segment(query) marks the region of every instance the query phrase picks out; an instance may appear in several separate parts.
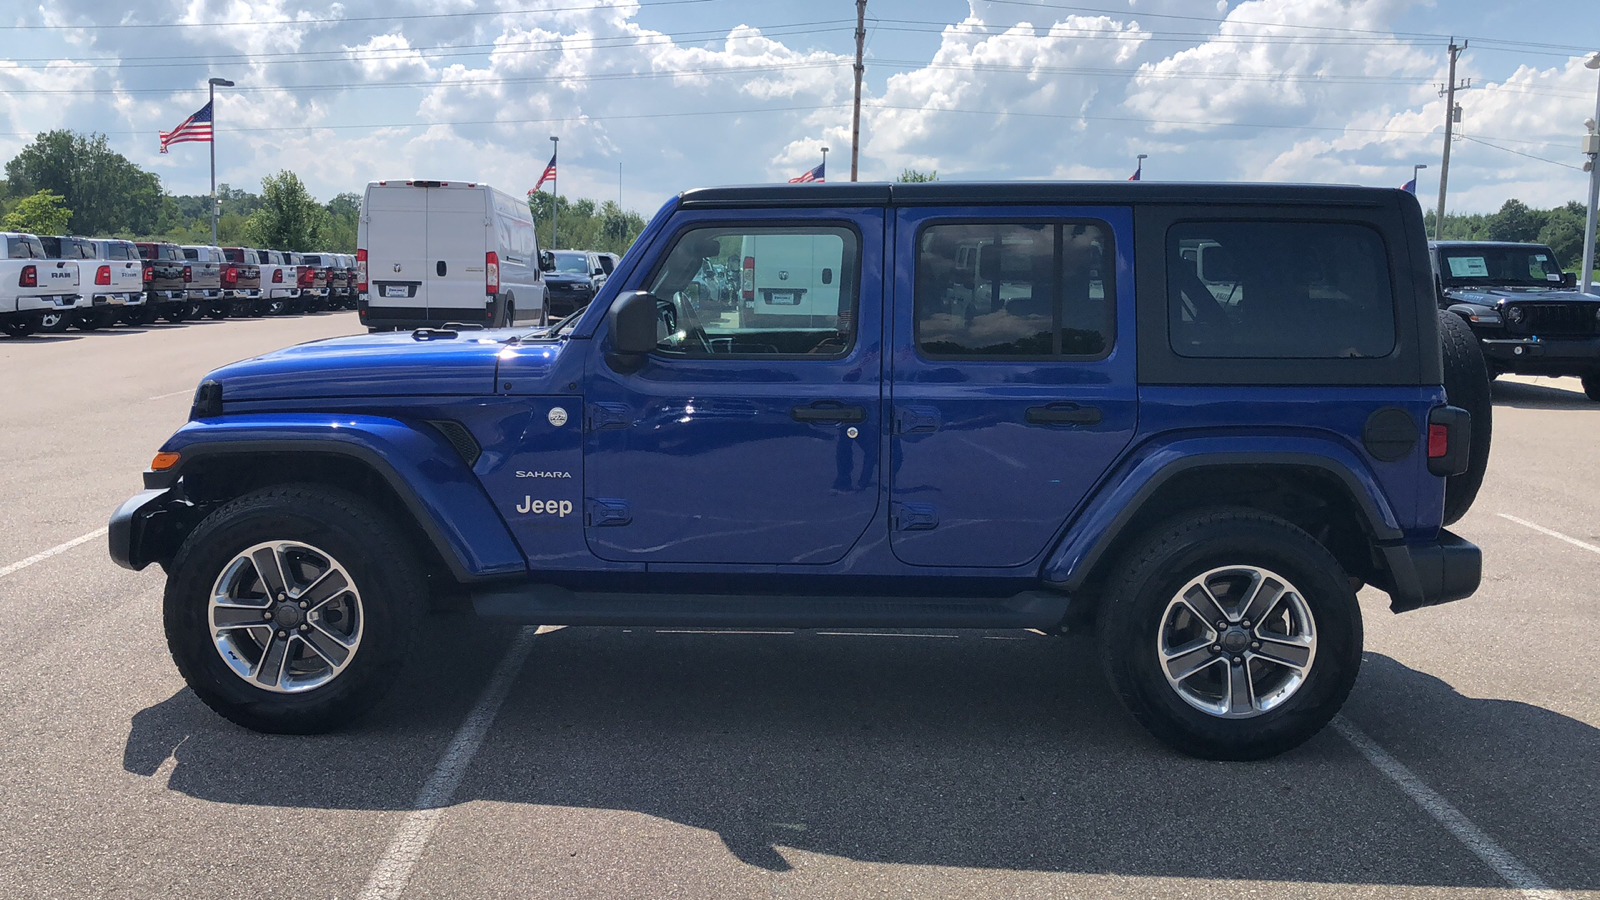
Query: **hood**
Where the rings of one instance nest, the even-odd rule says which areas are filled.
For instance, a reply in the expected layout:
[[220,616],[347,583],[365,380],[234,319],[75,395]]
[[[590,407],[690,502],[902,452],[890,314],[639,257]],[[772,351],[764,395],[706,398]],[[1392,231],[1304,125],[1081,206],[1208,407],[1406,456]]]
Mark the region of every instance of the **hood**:
[[1600,304],[1600,296],[1580,292],[1574,289],[1502,288],[1472,286],[1474,287],[1445,287],[1445,296],[1452,301],[1492,307],[1496,307],[1516,302],[1571,302],[1593,304]]
[[544,277],[547,282],[568,283],[581,283],[588,284],[592,282],[590,276],[574,273],[550,272],[545,272]]
[[225,366],[210,373],[206,378],[223,384],[223,404],[244,401],[351,397],[444,396],[477,396],[494,394],[497,363],[510,338],[528,333],[528,328],[492,331],[462,331],[456,337],[417,341],[409,332],[376,334],[321,340],[286,348]]

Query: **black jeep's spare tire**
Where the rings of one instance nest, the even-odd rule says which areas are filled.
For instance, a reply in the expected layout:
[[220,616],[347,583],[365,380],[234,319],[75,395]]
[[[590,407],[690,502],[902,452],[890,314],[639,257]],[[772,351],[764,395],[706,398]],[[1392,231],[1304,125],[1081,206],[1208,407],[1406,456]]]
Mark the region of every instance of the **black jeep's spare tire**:
[[1448,402],[1471,413],[1470,457],[1467,470],[1462,474],[1448,478],[1446,483],[1443,524],[1450,525],[1462,518],[1470,508],[1482,484],[1489,457],[1492,428],[1492,407],[1491,384],[1479,342],[1468,326],[1457,314],[1441,310],[1438,314],[1444,369],[1443,380]]

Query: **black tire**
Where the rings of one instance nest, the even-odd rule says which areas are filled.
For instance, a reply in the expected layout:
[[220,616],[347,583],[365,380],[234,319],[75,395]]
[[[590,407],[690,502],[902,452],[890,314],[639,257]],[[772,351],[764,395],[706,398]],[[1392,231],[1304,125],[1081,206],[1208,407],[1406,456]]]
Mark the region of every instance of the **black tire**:
[[0,323],[0,331],[13,338],[21,338],[29,336],[36,332],[38,323],[33,319]]
[[1582,385],[1585,395],[1591,400],[1600,402],[1600,373],[1589,373],[1581,377]]
[[508,298],[504,307],[503,320],[502,326],[507,327],[512,327],[516,325],[515,314],[515,305],[513,299]]
[[[389,687],[410,649],[416,625],[426,605],[426,582],[414,548],[379,509],[355,495],[319,485],[295,484],[265,488],[226,503],[208,515],[183,543],[170,568],[164,601],[164,623],[169,649],[183,677],[198,697],[220,715],[248,729],[271,733],[306,734],[324,732],[346,724],[370,708]],[[225,568],[243,551],[258,544],[278,541],[299,542],[322,551],[344,567],[359,594],[362,625],[356,648],[342,671],[325,683],[297,693],[271,692],[251,682],[224,661],[211,629],[208,601]]]
[[1461,519],[1471,507],[1482,484],[1489,459],[1492,431],[1492,392],[1489,372],[1478,340],[1464,320],[1450,311],[1439,311],[1439,326],[1444,367],[1444,386],[1449,404],[1466,410],[1471,416],[1470,456],[1467,469],[1463,474],[1449,477],[1446,482],[1443,525],[1450,525]]
[[[1098,619],[1103,664],[1112,687],[1121,702],[1151,734],[1181,752],[1205,759],[1246,760],[1268,758],[1297,746],[1319,732],[1340,709],[1355,682],[1361,659],[1363,636],[1360,609],[1345,571],[1321,544],[1287,521],[1253,509],[1221,508],[1177,518],[1151,530],[1116,562]],[[1299,686],[1274,706],[1261,712],[1252,699],[1250,718],[1228,718],[1201,710],[1181,695],[1164,670],[1158,643],[1165,630],[1170,605],[1189,582],[1220,567],[1255,567],[1282,578],[1295,588],[1314,626],[1314,648]],[[1265,691],[1288,670],[1254,657],[1251,649],[1238,649],[1246,672],[1258,673]],[[1225,651],[1194,677],[1230,676],[1236,672]],[[1280,614],[1292,608],[1287,592],[1266,622],[1255,622],[1256,628],[1275,628]],[[1225,636],[1200,637],[1201,644],[1214,639],[1220,648]],[[1260,632],[1243,631],[1243,641]]]
[[70,311],[48,311],[41,316],[37,330],[39,333],[52,334],[58,334],[66,332],[72,323],[74,314]]

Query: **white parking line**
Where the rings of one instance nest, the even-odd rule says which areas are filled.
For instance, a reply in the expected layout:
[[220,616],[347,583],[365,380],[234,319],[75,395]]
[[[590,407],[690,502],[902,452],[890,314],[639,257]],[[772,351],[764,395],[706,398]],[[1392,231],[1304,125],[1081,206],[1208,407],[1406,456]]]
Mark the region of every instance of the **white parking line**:
[[1536,900],[1557,900],[1563,895],[1550,889],[1546,883],[1527,866],[1482,831],[1463,814],[1346,718],[1339,716],[1334,719],[1332,727],[1348,741],[1373,765],[1511,886],[1527,897]]
[[1506,513],[1498,513],[1500,517],[1581,548],[1595,553],[1600,554],[1600,547],[1577,539],[1559,532]]
[[66,542],[19,561],[0,568],[0,579],[22,569],[71,549],[84,543],[106,535],[108,531],[108,527],[102,527],[92,532]]
[[376,863],[358,897],[362,900],[398,897],[403,893],[413,869],[423,854],[445,808],[449,804],[524,662],[540,629],[533,627],[524,627],[498,665],[471,712],[459,727],[428,780],[420,791],[412,809],[401,823],[384,854]]
[[159,400],[184,394],[194,394],[194,388],[186,388],[184,389],[146,398],[151,401]]

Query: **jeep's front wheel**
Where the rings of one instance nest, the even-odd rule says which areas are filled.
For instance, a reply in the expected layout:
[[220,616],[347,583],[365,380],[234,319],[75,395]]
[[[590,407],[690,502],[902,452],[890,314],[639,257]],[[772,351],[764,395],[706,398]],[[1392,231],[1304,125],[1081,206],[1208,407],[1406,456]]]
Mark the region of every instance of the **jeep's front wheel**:
[[190,688],[214,711],[245,728],[272,733],[318,733],[338,727],[370,708],[389,686],[406,655],[425,600],[425,579],[406,540],[375,507],[355,495],[315,485],[286,485],[259,490],[217,508],[188,536],[173,562],[164,598],[164,624],[170,652]]
[[1153,735],[1184,753],[1208,759],[1245,760],[1269,757],[1295,747],[1321,730],[1340,709],[1355,681],[1361,658],[1362,630],[1359,606],[1344,570],[1315,539],[1282,518],[1251,510],[1226,508],[1178,519],[1155,529],[1120,560],[1100,615],[1103,662],[1114,690],[1135,718]]

